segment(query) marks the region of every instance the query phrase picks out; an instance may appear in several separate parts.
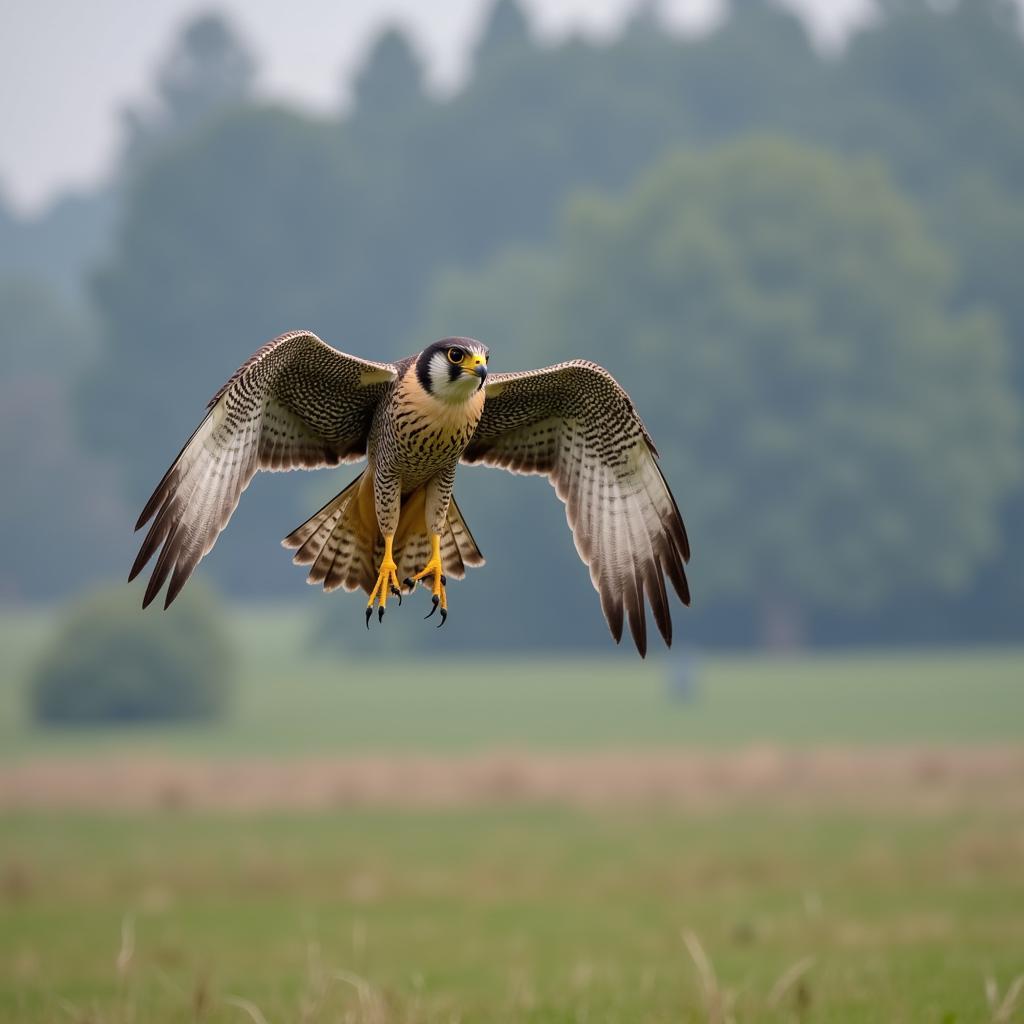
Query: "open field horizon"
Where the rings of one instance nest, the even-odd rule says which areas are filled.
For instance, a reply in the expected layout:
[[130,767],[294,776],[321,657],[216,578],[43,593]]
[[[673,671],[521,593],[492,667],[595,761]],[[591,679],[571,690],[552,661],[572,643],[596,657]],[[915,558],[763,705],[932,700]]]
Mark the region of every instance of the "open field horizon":
[[0,616],[0,647],[5,671],[0,679],[0,758],[141,754],[216,758],[287,758],[391,752],[578,751],[778,746],[1013,745],[1024,740],[1024,649],[845,652],[808,651],[776,656],[690,652],[693,690],[685,700],[670,693],[670,676],[680,670],[678,650],[641,660],[608,654],[585,658],[495,655],[454,659],[390,653],[386,632],[378,635],[382,658],[374,661],[362,650],[350,658],[309,645],[318,620],[305,607],[233,608],[228,621],[239,654],[228,712],[223,721],[203,725],[117,726],[77,729],[37,728],[30,721],[27,687],[32,668],[57,623],[53,612],[29,612]]
[[403,811],[536,806],[591,810],[634,808],[650,813],[771,807],[809,812],[822,807],[856,812],[903,813],[941,817],[980,808],[1018,817],[1024,812],[1024,746],[841,748],[790,749],[764,745],[726,750],[665,751],[644,749],[561,753],[503,751],[475,754],[360,754],[333,757],[212,759],[200,756],[135,756],[126,764],[124,756],[37,757],[10,763],[0,775],[0,812],[38,811],[122,813],[158,811],[242,813],[287,812],[333,813],[369,808]]
[[[333,101],[311,111],[266,91],[280,53],[254,44],[260,4],[197,10],[141,40],[133,5],[116,0],[85,18],[100,34],[79,38],[52,17],[0,36],[40,73],[22,75],[11,107],[33,136],[76,147],[33,117],[44,91],[73,95],[88,64],[100,75],[141,54],[136,83],[108,113],[118,142],[102,178],[29,215],[0,195],[0,467],[5,484],[0,562],[0,1024],[1024,1024],[1024,122],[1024,0],[881,0],[837,45],[822,45],[786,0],[700,0],[714,16],[692,33],[670,11],[698,0],[600,0],[618,11],[598,32],[555,31],[553,0],[464,0],[464,73],[439,90],[402,0],[334,4],[326,22],[287,14],[298,36],[320,36],[296,72],[337,83]],[[459,555],[443,542],[447,625],[423,586],[367,616],[366,594],[322,591],[350,570],[372,582],[365,546],[392,517],[390,482],[399,479],[398,577],[418,574],[451,486]],[[327,518],[291,560],[279,542],[365,471],[381,507]],[[0,25],[27,26],[29,4],[0,7]],[[458,579],[472,540],[488,563]]]
[[0,618],[4,665],[0,709],[0,1019],[7,1023],[398,1024],[606,1022],[910,1022],[1010,1024],[1020,1016],[1024,966],[1024,651],[798,653],[784,657],[697,655],[695,687],[685,700],[671,695],[672,654],[641,663],[619,657],[444,660],[344,658],[307,647],[313,623],[302,610],[232,609],[230,630],[242,652],[226,719],[209,725],[43,729],[30,724],[25,685],[56,619],[38,612]]

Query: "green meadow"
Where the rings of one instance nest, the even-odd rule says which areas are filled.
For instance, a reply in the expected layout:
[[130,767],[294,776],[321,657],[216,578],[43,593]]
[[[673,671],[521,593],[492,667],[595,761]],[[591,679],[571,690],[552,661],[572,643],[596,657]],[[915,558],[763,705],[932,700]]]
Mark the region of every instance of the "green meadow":
[[231,716],[217,726],[39,731],[27,721],[26,677],[53,624],[50,617],[35,613],[0,620],[0,646],[7,666],[0,684],[0,757],[146,750],[217,757],[260,755],[279,757],[370,751],[467,751],[496,748],[563,750],[633,747],[734,746],[765,742],[797,745],[1016,742],[1024,738],[1024,652],[945,652],[777,657],[698,655],[693,700],[673,700],[669,695],[670,657],[657,650],[644,662],[614,649],[578,658],[539,659],[500,653],[488,659],[380,658],[330,656],[310,647],[311,626],[308,611],[273,610],[234,612],[231,622],[241,652]]
[[700,815],[487,808],[441,813],[348,811],[316,816],[20,815],[4,821],[3,911],[0,932],[0,1020],[15,1022],[210,1022],[697,1021],[960,1022],[1020,1019],[1021,1005],[997,1015],[1024,963],[1024,849],[1020,822],[980,813],[946,818],[758,810]]
[[[765,799],[695,808],[646,805],[585,808],[516,804],[426,810],[342,806],[319,812],[7,810],[0,819],[0,1021],[94,1024],[404,1022],[930,1022],[1016,1021],[1024,1011],[1024,831],[1018,802],[994,801],[979,791],[977,801],[899,806]],[[25,679],[53,624],[47,616],[27,615],[0,623],[5,669],[0,696],[0,742],[5,762],[120,757],[128,773],[136,752],[182,759],[423,752],[439,756],[500,749],[523,752],[778,747],[972,747],[1019,745],[1024,724],[1024,657],[1019,653],[824,655],[784,658],[702,656],[692,700],[671,699],[667,659],[528,660],[503,656],[450,663],[353,660],[308,654],[308,625],[298,612],[234,612],[232,629],[247,648],[237,678],[233,714],[217,727],[42,731],[26,717]]]

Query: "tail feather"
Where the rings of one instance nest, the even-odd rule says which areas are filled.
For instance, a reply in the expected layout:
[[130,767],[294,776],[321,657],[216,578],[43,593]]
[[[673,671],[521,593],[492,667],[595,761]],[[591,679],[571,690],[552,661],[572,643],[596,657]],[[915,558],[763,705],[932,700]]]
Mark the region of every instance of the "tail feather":
[[281,541],[283,547],[298,550],[293,560],[296,564],[309,564],[315,559],[320,549],[338,522],[355,495],[364,474],[360,474],[341,492],[330,500],[315,514]]
[[[320,583],[329,591],[341,587],[352,591],[362,586],[371,588],[376,578],[375,567],[371,564],[377,532],[375,524],[369,525],[360,511],[359,496],[367,480],[365,472],[282,541],[282,545],[296,550],[292,560],[295,564],[311,566],[306,581],[314,585]],[[368,576],[372,577],[369,583],[364,582]]]
[[[365,472],[281,542],[284,547],[294,549],[293,563],[311,566],[306,581],[313,585],[321,583],[328,592],[342,586],[349,591],[361,588],[368,593],[373,589],[383,554],[383,540],[373,516],[363,507],[372,496],[372,486],[365,486]],[[406,498],[393,550],[399,580],[415,575],[426,565],[430,555],[431,545],[422,514],[422,494]],[[446,575],[454,579],[463,579],[467,567],[484,565],[484,559],[456,503],[452,499],[441,544],[442,560]]]
[[[460,557],[459,561],[470,567],[478,567],[485,564],[485,560],[453,497],[450,503],[447,517],[448,527],[448,533]],[[444,551],[444,543],[441,550]]]

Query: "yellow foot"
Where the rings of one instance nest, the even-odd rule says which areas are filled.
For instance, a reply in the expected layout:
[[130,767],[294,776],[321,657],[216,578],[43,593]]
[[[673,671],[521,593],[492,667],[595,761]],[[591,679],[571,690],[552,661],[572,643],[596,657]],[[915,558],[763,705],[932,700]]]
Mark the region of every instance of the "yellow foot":
[[432,609],[425,618],[429,618],[440,608],[441,620],[438,625],[438,629],[444,624],[447,618],[446,579],[443,573],[440,551],[440,535],[431,534],[432,554],[425,568],[414,576],[403,581],[405,586],[413,589],[415,584],[429,576],[433,577],[431,585],[432,593]]
[[401,605],[402,595],[398,586],[397,567],[392,554],[393,535],[386,535],[385,540],[385,550],[380,567],[377,581],[370,595],[366,609],[366,625],[368,629],[375,602],[379,602],[378,613],[378,622],[383,619],[389,594],[396,594]]

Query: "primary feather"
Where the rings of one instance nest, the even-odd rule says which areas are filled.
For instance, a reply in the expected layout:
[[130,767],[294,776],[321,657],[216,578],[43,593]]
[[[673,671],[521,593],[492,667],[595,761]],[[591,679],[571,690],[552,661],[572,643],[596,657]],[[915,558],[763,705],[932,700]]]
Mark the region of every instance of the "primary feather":
[[547,475],[564,505],[580,558],[587,564],[610,629],[617,642],[621,639],[624,613],[641,656],[646,652],[645,594],[651,606],[660,634],[671,644],[672,624],[664,579],[667,575],[683,604],[691,602],[684,567],[690,555],[688,538],[675,501],[657,463],[656,448],[626,393],[606,370],[591,362],[576,360],[537,370],[492,375],[487,384],[483,416],[463,457],[463,462],[491,464],[519,473]]
[[165,608],[173,601],[202,557],[209,552],[236,508],[241,495],[258,469],[273,471],[331,466],[365,455],[369,424],[383,389],[397,376],[393,365],[371,362],[336,351],[310,332],[298,331],[281,335],[257,351],[212,398],[206,416],[155,489],[136,525],[137,530],[154,519],[128,577],[133,580],[161,548],[142,604],[148,607],[170,576]]

